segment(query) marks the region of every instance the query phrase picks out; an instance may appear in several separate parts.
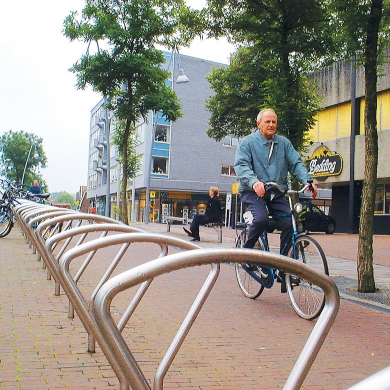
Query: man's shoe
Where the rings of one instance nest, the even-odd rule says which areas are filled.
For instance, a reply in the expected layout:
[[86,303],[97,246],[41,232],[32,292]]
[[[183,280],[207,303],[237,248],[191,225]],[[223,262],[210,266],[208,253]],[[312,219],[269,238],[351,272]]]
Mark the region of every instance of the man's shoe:
[[[290,284],[292,289],[300,284],[300,279],[292,275],[289,276],[290,282]],[[281,293],[286,293],[287,291],[286,283],[284,277],[283,280],[281,282]]]
[[186,232],[188,236],[193,237],[193,236],[192,232],[184,227],[183,226],[183,230]]
[[199,237],[195,237],[191,240],[189,241],[200,241],[200,238]]
[[300,279],[292,275],[290,275],[290,283],[292,287],[297,286],[300,284]]

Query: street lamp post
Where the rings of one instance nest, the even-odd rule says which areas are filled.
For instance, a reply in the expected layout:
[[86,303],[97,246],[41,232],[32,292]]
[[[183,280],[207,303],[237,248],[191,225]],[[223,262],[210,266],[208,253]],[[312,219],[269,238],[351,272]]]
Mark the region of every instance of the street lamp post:
[[104,116],[99,119],[104,123],[104,132],[106,140],[106,172],[107,170],[106,177],[106,189],[105,210],[105,216],[110,218],[111,212],[111,199],[110,176],[110,157],[111,159],[110,152],[110,120],[109,111],[107,107],[108,99],[105,98],[103,104],[105,107],[105,111]]
[[23,189],[25,175],[30,157],[32,150],[33,146],[35,146],[35,143],[33,142],[30,147],[29,151],[25,164],[23,173],[22,178],[22,187]]
[[351,89],[351,125],[350,148],[350,169],[349,192],[349,204],[348,217],[349,233],[352,234],[354,233],[354,179],[355,153],[356,115],[356,61],[354,56],[351,62],[351,81],[350,85]]
[[110,122],[109,118],[106,118],[105,123],[106,130],[107,144],[107,151],[106,155],[107,161],[107,165],[106,186],[106,199],[105,212],[105,216],[110,217],[111,200],[110,181],[110,168],[111,170],[110,161]]

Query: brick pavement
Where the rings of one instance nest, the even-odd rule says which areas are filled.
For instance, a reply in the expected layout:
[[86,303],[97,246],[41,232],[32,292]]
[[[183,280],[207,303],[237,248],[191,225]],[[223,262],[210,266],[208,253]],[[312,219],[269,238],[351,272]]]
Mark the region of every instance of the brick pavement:
[[[313,325],[297,317],[291,308],[287,296],[280,294],[278,287],[266,291],[255,302],[246,298],[239,292],[232,267],[223,264],[220,277],[210,297],[191,330],[165,380],[165,389],[278,389],[282,387]],[[79,320],[67,318],[67,298],[54,296],[53,282],[46,280],[46,273],[21,236],[16,226],[9,236],[0,240],[0,279],[1,283],[0,320],[0,387],[7,389],[118,389],[118,382],[100,349],[94,354],[86,353],[86,334]],[[337,319],[301,389],[346,389],[365,377],[389,365],[390,317],[388,313],[363,306],[343,299]],[[160,359],[204,278],[208,270],[192,269],[170,274],[155,280],[125,331],[126,338],[132,340],[131,347],[147,377],[151,378]],[[208,248],[218,244],[211,228],[202,232],[202,245]],[[224,245],[230,245],[233,239],[232,231],[224,231]],[[142,227],[163,232],[164,227],[150,224]],[[94,275],[88,275],[84,283],[94,285]],[[180,226],[175,227],[171,233],[181,236]],[[138,262],[144,257],[143,249],[138,252]],[[124,310],[118,301],[118,312]]]

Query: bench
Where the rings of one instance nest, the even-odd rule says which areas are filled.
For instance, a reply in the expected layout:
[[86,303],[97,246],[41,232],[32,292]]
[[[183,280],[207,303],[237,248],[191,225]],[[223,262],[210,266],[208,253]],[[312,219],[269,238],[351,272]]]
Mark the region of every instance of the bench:
[[[212,228],[217,232],[218,236],[218,243],[222,243],[222,231],[223,223],[221,222],[211,222],[204,225],[200,225],[210,228]],[[173,217],[171,216],[166,218],[167,228],[167,232],[170,232],[171,226],[173,222],[178,221],[182,222],[184,224],[188,224],[191,220],[187,218],[179,217]]]
[[221,222],[210,222],[208,223],[202,226],[204,226],[210,228],[212,228],[217,232],[218,236],[218,243],[222,243],[222,231],[223,223]]
[[166,217],[167,228],[167,232],[170,232],[171,224],[175,221],[179,221],[183,223],[183,224],[187,224],[188,222],[188,218],[178,217],[168,216],[170,217]]

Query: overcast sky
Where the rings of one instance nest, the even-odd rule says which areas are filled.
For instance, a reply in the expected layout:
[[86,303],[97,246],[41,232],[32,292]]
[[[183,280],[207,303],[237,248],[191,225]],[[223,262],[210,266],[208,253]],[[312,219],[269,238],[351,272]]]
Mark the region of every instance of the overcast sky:
[[[0,105],[1,109],[0,136],[9,130],[18,131],[23,130],[43,138],[43,146],[48,159],[48,167],[41,172],[48,185],[51,192],[64,191],[75,193],[81,185],[87,185],[89,121],[90,112],[102,96],[89,90],[82,91],[75,88],[76,78],[68,70],[80,57],[85,50],[85,44],[74,42],[70,43],[61,32],[64,18],[72,11],[81,10],[85,4],[85,0],[2,0],[0,18]],[[201,41],[197,40],[189,49],[182,49],[180,53],[223,63],[227,63],[232,47],[224,41]],[[198,0],[188,0],[187,3],[193,7],[201,7],[206,1]]]

